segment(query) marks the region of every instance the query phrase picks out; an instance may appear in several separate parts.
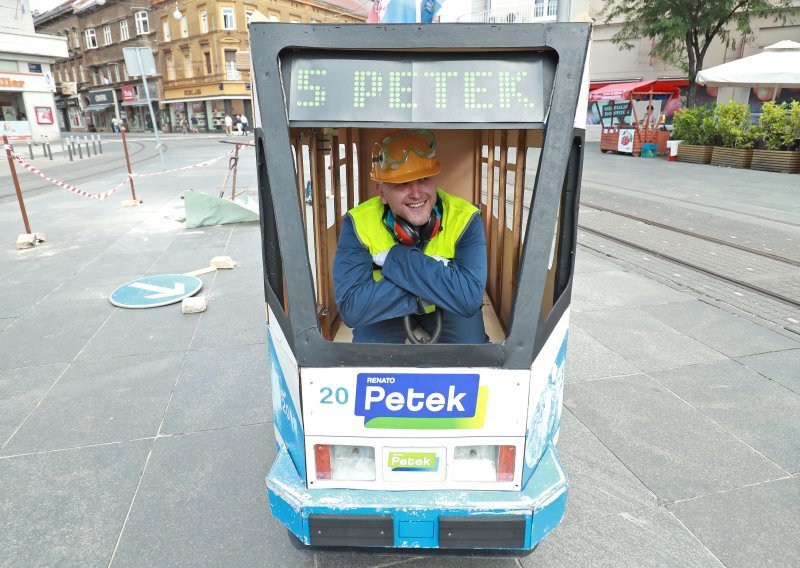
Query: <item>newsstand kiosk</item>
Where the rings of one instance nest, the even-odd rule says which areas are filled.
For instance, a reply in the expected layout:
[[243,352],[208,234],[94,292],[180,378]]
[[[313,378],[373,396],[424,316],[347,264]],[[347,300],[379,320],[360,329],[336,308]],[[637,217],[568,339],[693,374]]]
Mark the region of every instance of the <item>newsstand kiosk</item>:
[[[277,456],[266,480],[272,512],[302,544],[321,546],[531,549],[562,520],[569,485],[557,451],[562,399],[588,91],[585,64],[591,29],[585,24],[310,25],[255,23],[250,28],[257,124],[256,143],[268,329],[268,342]],[[338,313],[333,290],[332,267],[343,216],[355,205],[376,194],[369,175],[373,143],[396,128],[430,129],[435,135],[442,169],[436,184],[478,206],[487,236],[488,277],[483,312],[491,342],[477,345],[413,344],[354,344]],[[304,190],[310,180],[312,193],[309,205]]]

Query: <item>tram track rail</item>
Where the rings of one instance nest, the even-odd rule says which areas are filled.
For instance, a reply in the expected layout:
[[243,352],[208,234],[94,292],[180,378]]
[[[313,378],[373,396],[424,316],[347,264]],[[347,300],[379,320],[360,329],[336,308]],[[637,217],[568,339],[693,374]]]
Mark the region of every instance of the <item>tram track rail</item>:
[[579,223],[578,229],[585,232],[650,255],[701,273],[712,278],[726,282],[733,285],[764,296],[797,309],[800,309],[800,301],[790,298],[767,289],[741,280],[724,275],[699,265],[642,245],[638,243],[587,227]]
[[[624,212],[594,204],[585,203],[581,203],[581,208],[587,208],[612,214],[640,222],[644,224],[673,232],[740,251],[745,252],[786,264],[791,266],[800,268],[800,261],[792,259],[765,251],[721,239],[693,231],[670,225],[656,221],[634,214]],[[586,226],[578,225],[580,227],[588,230]]]
[[[585,225],[579,222],[578,229],[585,232],[629,248],[672,263],[687,269],[695,271],[709,277],[732,285],[796,309],[800,310],[800,299],[795,299],[757,285],[719,273],[694,262],[690,262],[669,254],[646,246],[629,239],[625,239]],[[664,230],[670,231],[703,241],[726,247],[735,250],[769,259],[793,267],[800,268],[800,261],[737,243],[732,242],[649,219],[630,213],[624,212],[590,203],[581,202],[580,208],[592,209],[616,215]],[[590,247],[586,247],[608,256],[615,258],[606,251],[599,251]],[[525,216],[529,213],[527,203],[522,208]],[[511,203],[507,198],[506,206],[510,207]]]

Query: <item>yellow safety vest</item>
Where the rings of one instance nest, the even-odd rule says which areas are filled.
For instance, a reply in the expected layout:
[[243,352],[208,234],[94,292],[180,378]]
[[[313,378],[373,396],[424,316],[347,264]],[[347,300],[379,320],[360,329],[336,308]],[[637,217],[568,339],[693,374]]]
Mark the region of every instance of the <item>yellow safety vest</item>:
[[[437,256],[448,259],[453,259],[455,255],[456,244],[474,215],[478,212],[477,208],[466,200],[449,194],[437,187],[437,195],[442,199],[442,228],[426,246],[424,252],[427,256]],[[357,236],[361,242],[369,251],[371,255],[387,250],[396,244],[395,236],[389,232],[383,222],[384,205],[379,196],[370,199],[352,209],[349,213],[353,221],[353,225]],[[380,270],[375,270],[372,275],[376,281],[381,279]]]

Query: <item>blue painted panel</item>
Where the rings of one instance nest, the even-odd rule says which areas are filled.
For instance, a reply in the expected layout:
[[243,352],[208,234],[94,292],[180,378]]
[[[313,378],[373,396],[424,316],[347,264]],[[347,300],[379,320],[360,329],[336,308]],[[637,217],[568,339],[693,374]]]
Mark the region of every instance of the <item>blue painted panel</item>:
[[[474,516],[489,516],[518,514],[526,517],[525,547],[531,549],[561,521],[566,501],[567,486],[562,467],[551,445],[546,451],[529,483],[520,491],[398,491],[315,489],[306,489],[304,480],[299,477],[286,448],[281,448],[268,478],[270,504],[274,515],[305,543],[310,543],[307,518],[311,514],[338,514],[392,515],[395,522],[395,548],[438,548],[438,519],[439,515]],[[422,524],[418,525],[420,536],[401,537],[412,527],[403,523],[430,523],[433,529],[432,537],[422,536]]]
[[[300,477],[304,480],[306,479],[305,448],[305,439],[298,411],[295,406],[287,385],[287,379],[281,367],[272,336],[268,331],[268,338],[273,407],[274,424],[285,444]],[[290,380],[298,381],[299,377],[291,375]]]
[[[545,453],[547,446],[552,443],[559,429],[562,410],[564,381],[564,372],[568,341],[568,332],[565,332],[563,339],[546,379],[547,384],[536,402],[536,407],[530,415],[526,433],[525,457],[523,461],[523,473],[522,480],[523,486],[529,481],[536,469],[538,461]],[[541,380],[541,378],[532,376],[530,381]]]
[[397,533],[400,538],[434,538],[434,529],[435,523],[431,521],[399,521],[397,524],[398,528]]

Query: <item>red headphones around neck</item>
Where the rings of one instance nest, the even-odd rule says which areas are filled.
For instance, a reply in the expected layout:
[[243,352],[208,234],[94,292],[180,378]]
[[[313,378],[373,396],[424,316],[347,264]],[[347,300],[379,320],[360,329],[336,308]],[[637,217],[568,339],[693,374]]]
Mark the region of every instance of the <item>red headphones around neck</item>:
[[386,228],[393,236],[398,243],[408,246],[415,246],[424,245],[435,237],[442,229],[442,207],[441,198],[437,197],[436,203],[432,210],[428,219],[422,226],[416,226],[399,216],[394,216],[389,206],[385,204],[384,209],[383,221]]

